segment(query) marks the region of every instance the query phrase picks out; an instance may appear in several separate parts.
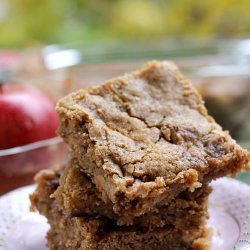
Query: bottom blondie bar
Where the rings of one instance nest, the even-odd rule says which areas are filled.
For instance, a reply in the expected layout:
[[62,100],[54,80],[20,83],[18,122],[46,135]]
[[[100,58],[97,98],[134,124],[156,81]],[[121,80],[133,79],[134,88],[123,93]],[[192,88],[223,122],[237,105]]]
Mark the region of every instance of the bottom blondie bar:
[[[59,205],[56,199],[52,195],[59,186],[59,179],[62,171],[64,167],[56,171],[48,170],[40,172],[36,177],[36,181],[38,185],[36,190],[31,196],[31,201],[34,209],[36,209],[42,214],[46,216],[51,227],[47,236],[49,249],[54,250],[87,250],[106,249],[110,250],[121,249],[153,249],[179,250],[190,249],[209,249],[209,234],[207,229],[205,229],[205,221],[207,213],[207,199],[203,199],[200,205],[204,211],[203,218],[200,218],[201,214],[195,214],[180,218],[176,217],[176,221],[173,220],[165,221],[166,225],[159,227],[151,227],[143,226],[151,223],[138,223],[138,225],[122,226],[117,225],[116,220],[103,216],[99,216],[87,214],[78,217],[67,214]],[[187,226],[194,222],[197,226]],[[205,195],[208,196],[209,192],[208,190]],[[147,220],[146,214],[143,220]],[[187,207],[185,213],[189,212]],[[182,218],[182,227],[180,222]],[[150,216],[147,218],[150,220]]]
[[55,209],[50,212],[55,214],[52,216],[49,221],[51,228],[48,234],[48,245],[51,250],[77,250],[75,249],[83,250],[89,250],[93,249],[104,250],[130,250],[134,249],[155,250],[166,250],[203,249],[208,249],[208,246],[206,236],[206,232],[201,230],[191,231],[176,231],[171,227],[152,230],[144,230],[127,226],[125,227],[116,227],[108,220],[101,218],[75,217],[71,218],[62,216]]

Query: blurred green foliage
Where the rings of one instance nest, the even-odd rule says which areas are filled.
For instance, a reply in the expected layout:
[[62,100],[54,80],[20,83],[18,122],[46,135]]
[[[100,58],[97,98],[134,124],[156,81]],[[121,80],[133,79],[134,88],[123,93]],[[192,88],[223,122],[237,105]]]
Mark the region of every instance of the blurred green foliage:
[[219,37],[235,37],[245,35],[250,33],[250,13],[249,15],[250,4],[250,0],[169,0],[69,0],[45,0],[41,1],[29,0],[0,0],[0,47],[18,47],[29,46],[39,43],[68,43],[75,42],[90,43],[97,40],[106,38],[113,39],[120,39],[133,37],[150,38],[172,36],[196,36]]

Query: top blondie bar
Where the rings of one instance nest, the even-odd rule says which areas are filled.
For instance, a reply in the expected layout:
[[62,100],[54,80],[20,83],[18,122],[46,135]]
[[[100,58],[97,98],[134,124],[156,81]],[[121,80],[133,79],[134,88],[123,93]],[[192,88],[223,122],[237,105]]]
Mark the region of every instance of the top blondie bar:
[[168,201],[174,198],[182,191],[186,189],[193,190],[216,178],[230,174],[234,175],[241,169],[245,167],[249,160],[249,153],[238,145],[208,114],[201,97],[191,84],[182,75],[175,64],[165,61],[161,62],[152,61],[141,70],[114,79],[94,88],[82,89],[63,98],[57,103],[57,111],[59,115],[60,123],[59,133],[69,145],[74,156],[78,158],[83,171],[88,174],[101,193],[104,201],[110,201],[114,204],[113,209],[118,214],[127,214],[133,216],[138,216],[150,210],[159,203]]

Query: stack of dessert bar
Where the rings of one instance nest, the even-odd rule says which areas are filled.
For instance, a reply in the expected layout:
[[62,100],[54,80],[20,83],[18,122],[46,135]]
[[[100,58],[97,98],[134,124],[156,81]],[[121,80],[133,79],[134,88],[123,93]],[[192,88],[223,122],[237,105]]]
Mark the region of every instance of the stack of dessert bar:
[[141,70],[112,80],[94,88],[80,90],[65,97],[58,102],[57,106],[60,122],[59,134],[70,147],[70,161],[59,169],[43,171],[36,176],[37,188],[31,196],[32,206],[47,217],[51,228],[47,236],[49,249],[81,249],[195,249],[209,249],[209,235],[206,226],[208,197],[211,190],[208,183],[213,179],[230,174],[233,175],[248,165],[249,153],[241,148],[207,113],[200,96],[190,83],[181,75],[178,69],[173,63],[152,61]]

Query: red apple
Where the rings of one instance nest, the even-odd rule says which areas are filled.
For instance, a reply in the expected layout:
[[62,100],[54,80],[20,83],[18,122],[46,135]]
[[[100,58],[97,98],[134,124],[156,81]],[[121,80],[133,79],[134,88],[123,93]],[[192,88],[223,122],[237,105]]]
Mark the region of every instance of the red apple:
[[0,85],[0,149],[5,149],[20,146],[41,140],[51,138],[56,136],[56,130],[58,126],[58,120],[55,108],[55,103],[47,96],[39,90],[30,85],[12,84],[6,84],[4,85]]

